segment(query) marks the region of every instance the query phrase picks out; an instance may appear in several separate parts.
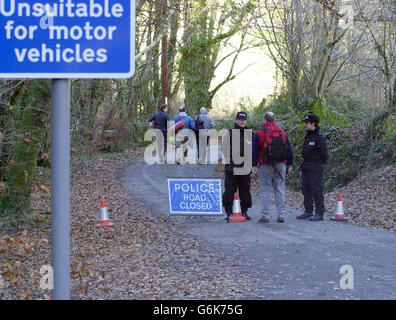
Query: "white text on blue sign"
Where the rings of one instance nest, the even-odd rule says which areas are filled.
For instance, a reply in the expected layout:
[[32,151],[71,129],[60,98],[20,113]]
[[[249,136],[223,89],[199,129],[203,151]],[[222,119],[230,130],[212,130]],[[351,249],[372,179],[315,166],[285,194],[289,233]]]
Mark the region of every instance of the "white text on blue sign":
[[44,3],[40,1],[12,0],[0,0],[0,41],[2,48],[0,52],[0,77],[7,78],[49,78],[53,77],[76,78],[113,78],[131,77],[134,71],[135,25],[135,1],[105,0],[48,0]]
[[221,191],[221,181],[216,179],[169,179],[168,181],[170,208],[171,213],[178,214],[190,214],[215,215],[222,214]]

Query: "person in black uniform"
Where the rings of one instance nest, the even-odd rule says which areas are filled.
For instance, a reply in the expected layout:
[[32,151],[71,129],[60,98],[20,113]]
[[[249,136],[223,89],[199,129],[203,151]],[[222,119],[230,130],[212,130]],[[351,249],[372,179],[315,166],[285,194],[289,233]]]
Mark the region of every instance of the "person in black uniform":
[[232,213],[234,197],[234,193],[238,191],[241,204],[242,215],[248,220],[252,219],[247,215],[248,208],[252,207],[252,202],[250,190],[251,178],[251,168],[249,173],[245,175],[236,175],[234,171],[236,167],[242,168],[245,164],[243,162],[240,164],[235,164],[232,158],[232,130],[240,130],[240,156],[243,158],[245,154],[245,138],[244,131],[249,130],[247,126],[247,113],[242,111],[237,113],[234,128],[229,130],[230,138],[230,163],[225,165],[225,190],[223,194],[223,205],[227,214],[226,221],[228,222]]
[[[305,212],[301,215],[297,216],[297,219],[308,219],[311,221],[322,221],[325,210],[323,191],[323,177],[324,167],[328,160],[328,156],[326,139],[319,131],[319,117],[313,113],[303,119],[307,131],[304,142],[302,152],[303,162],[301,166],[302,174],[302,191],[304,198],[304,202]],[[315,203],[315,215],[313,215],[313,203]]]
[[168,114],[168,107],[167,105],[163,105],[160,107],[160,111],[152,115],[148,120],[149,124],[155,128],[155,129],[159,129],[163,133],[164,141],[164,153],[166,153],[167,147],[167,121],[171,120]]

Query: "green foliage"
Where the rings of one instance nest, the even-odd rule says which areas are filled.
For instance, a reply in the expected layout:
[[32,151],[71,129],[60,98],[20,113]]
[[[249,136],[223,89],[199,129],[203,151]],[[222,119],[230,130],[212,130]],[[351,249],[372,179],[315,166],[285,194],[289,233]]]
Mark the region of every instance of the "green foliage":
[[46,124],[48,120],[50,101],[50,95],[49,82],[42,80],[30,80],[21,85],[19,90],[12,96],[11,101],[15,109],[11,115],[6,128],[12,133],[8,136],[9,150],[9,158],[5,159],[8,163],[8,171],[6,175],[6,185],[5,194],[0,194],[0,216],[8,216],[9,223],[23,220],[31,213],[30,202],[31,189],[37,166],[37,159],[44,139]]
[[214,119],[215,121],[215,128],[218,132],[219,131],[223,129],[229,129],[234,127],[235,119],[233,118],[222,118],[220,119]]
[[329,108],[327,104],[325,99],[322,99],[322,101],[316,101],[312,109],[312,113],[318,115],[321,120],[321,122],[323,122],[327,123],[331,125],[337,125],[344,126],[348,125],[348,124],[350,120],[347,115],[341,113],[335,108],[331,108],[331,110],[329,110]]
[[[264,113],[271,110],[276,116],[276,122],[282,126],[288,134],[294,153],[294,164],[295,170],[288,176],[287,183],[289,187],[298,190],[300,189],[300,172],[299,168],[302,162],[301,150],[305,135],[305,127],[301,120],[310,113],[316,113],[320,118],[321,133],[326,137],[329,151],[329,162],[326,168],[324,185],[326,190],[331,190],[343,186],[357,178],[364,171],[378,168],[385,165],[395,163],[396,159],[394,147],[396,141],[395,134],[395,122],[393,116],[389,116],[383,126],[383,135],[379,141],[373,141],[366,138],[364,128],[361,124],[365,115],[359,111],[359,101],[346,97],[333,95],[331,99],[323,100],[314,104],[311,110],[298,111],[292,107],[290,96],[286,91],[279,95],[270,97],[267,102],[256,106],[249,105],[248,101],[242,101],[238,109],[248,111],[248,126],[255,131],[262,126]],[[232,127],[235,115],[234,109],[227,119],[216,121],[216,128]]]
[[211,97],[209,89],[214,73],[214,65],[215,61],[212,61],[212,56],[215,44],[211,38],[207,38],[206,35],[191,36],[188,42],[180,50],[181,54],[180,65],[180,69],[183,70],[184,77],[185,97],[185,102],[191,114],[196,114],[201,107],[209,108],[211,104]]
[[[248,14],[253,12],[255,6],[254,1],[248,1],[242,4],[236,1],[228,0],[223,3],[218,7],[213,3],[205,1],[194,1],[193,5],[195,9],[187,23],[189,26],[184,32],[183,38],[184,42],[180,49],[180,58],[178,63],[184,79],[185,99],[185,104],[191,114],[197,114],[201,107],[211,108],[213,97],[217,90],[210,90],[211,83],[214,78],[217,60],[222,42],[235,34],[240,30],[243,23]],[[208,8],[211,10],[220,10],[218,14],[211,13]],[[221,10],[226,10],[227,14],[220,13]],[[222,21],[216,21],[220,16]]]
[[384,134],[385,138],[390,139],[396,136],[396,119],[395,113],[391,114],[390,115],[385,121],[383,125]]
[[395,116],[395,110],[384,109],[377,113],[370,123],[368,131],[372,139],[377,140],[381,137],[390,137],[395,136],[395,124],[394,120]]

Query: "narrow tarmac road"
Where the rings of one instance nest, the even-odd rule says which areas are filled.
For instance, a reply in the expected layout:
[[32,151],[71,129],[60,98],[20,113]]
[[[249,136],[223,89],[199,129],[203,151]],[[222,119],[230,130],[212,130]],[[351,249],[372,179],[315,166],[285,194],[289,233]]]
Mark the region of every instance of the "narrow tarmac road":
[[[285,224],[276,223],[275,209],[272,205],[272,218],[270,224],[258,224],[260,209],[260,199],[253,195],[253,207],[249,212],[253,220],[243,223],[226,223],[223,217],[210,218],[194,217],[169,217],[175,223],[178,230],[197,236],[223,252],[226,258],[225,263],[235,265],[240,270],[259,280],[260,295],[270,299],[396,299],[396,234],[379,230],[374,230],[327,220],[320,222],[301,221],[294,218],[301,213],[288,208]],[[167,184],[167,178],[217,178],[213,165],[147,165],[141,157],[122,172],[122,184],[134,198],[142,202],[154,212],[169,216],[169,206]],[[354,274],[354,289],[340,289],[341,277],[340,268],[345,265],[352,266]],[[256,295],[246,294],[248,298],[256,299]]]

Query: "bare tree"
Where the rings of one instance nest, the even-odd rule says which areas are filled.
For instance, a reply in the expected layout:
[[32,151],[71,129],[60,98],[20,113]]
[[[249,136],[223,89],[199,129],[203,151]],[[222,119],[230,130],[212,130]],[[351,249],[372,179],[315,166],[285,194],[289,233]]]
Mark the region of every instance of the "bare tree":
[[324,96],[334,83],[342,80],[343,69],[354,60],[354,54],[359,48],[364,32],[360,29],[351,30],[340,25],[340,19],[345,16],[339,13],[341,9],[337,1],[309,1],[287,0],[283,1],[273,0],[267,0],[262,2],[257,14],[255,28],[257,37],[262,40],[275,64],[282,73],[290,93],[293,107],[297,110],[310,108],[316,103],[322,101]]
[[[201,0],[195,2],[192,8],[192,1],[185,1],[183,8],[183,19],[184,27],[181,50],[180,68],[183,74],[185,97],[185,103],[192,112],[198,112],[202,106],[210,108],[214,96],[222,86],[231,81],[238,75],[234,73],[235,64],[240,53],[248,48],[252,47],[252,43],[246,41],[246,34],[250,19],[249,16],[252,12],[254,8],[252,1],[215,1]],[[232,57],[228,74],[214,89],[210,89],[213,78],[214,80],[215,71],[228,57]],[[229,44],[229,39],[238,32],[241,32],[241,40],[239,46],[225,57],[219,59],[219,53],[222,48]]]

